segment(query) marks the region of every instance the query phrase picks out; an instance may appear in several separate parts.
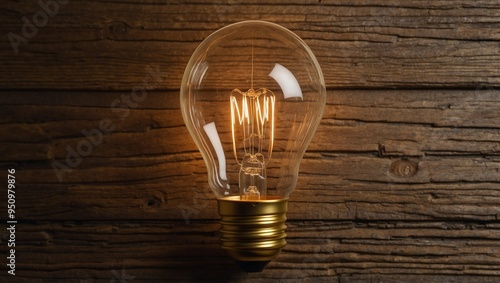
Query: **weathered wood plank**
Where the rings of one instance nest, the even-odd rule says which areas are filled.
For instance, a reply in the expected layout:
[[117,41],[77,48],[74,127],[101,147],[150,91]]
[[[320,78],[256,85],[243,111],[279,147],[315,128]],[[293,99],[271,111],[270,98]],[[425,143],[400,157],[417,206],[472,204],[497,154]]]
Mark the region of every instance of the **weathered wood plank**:
[[[98,1],[65,3],[35,30],[23,29],[23,22],[33,21],[33,15],[41,10],[38,2],[3,1],[0,5],[0,154],[0,169],[16,167],[17,277],[0,272],[1,282],[116,282],[131,278],[133,282],[458,282],[497,282],[500,275],[499,261],[500,169],[500,69],[499,51],[500,5],[496,0],[474,1],[425,1],[367,0],[275,1],[249,0],[237,3],[230,1]],[[303,161],[299,183],[289,202],[288,247],[262,274],[243,274],[218,246],[218,228],[215,196],[209,192],[204,165],[180,118],[178,89],[185,65],[197,45],[212,32],[225,25],[245,19],[264,19],[282,24],[306,40],[320,61],[329,91],[325,117]],[[76,149],[87,137],[83,130],[106,132],[80,159],[67,159],[69,148]],[[148,96],[142,101],[123,101],[134,87],[145,86]],[[16,53],[7,35],[11,32],[28,37]],[[0,230],[0,254],[7,255],[7,230]],[[69,168],[64,173],[53,169],[55,162]],[[6,207],[0,205],[0,218],[5,224]]]
[[[376,153],[382,156],[412,156],[466,154],[483,155],[497,155],[500,149],[498,136],[500,121],[500,103],[496,90],[480,90],[476,91],[382,91],[377,92],[355,91],[331,91],[322,123],[309,150],[325,152],[357,152]],[[193,152],[197,151],[188,135],[181,117],[177,92],[148,92],[147,98],[128,107],[122,103],[121,93],[91,94],[86,100],[86,94],[62,93],[45,93],[41,96],[34,92],[3,92],[0,96],[0,110],[6,114],[0,121],[0,129],[7,134],[0,138],[4,143],[1,157],[4,161],[65,159],[67,152],[66,146],[76,147],[81,140],[86,138],[83,131],[101,130],[103,121],[107,129],[112,129],[104,136],[104,142],[92,150],[92,157],[120,157]],[[25,154],[24,158],[15,154]]]
[[[309,174],[302,177],[297,189],[292,196],[288,216],[292,219],[402,219],[415,220],[452,219],[498,220],[499,211],[498,181],[484,182],[472,181],[464,183],[460,180],[455,182],[446,181],[441,184],[437,183],[407,184],[396,181],[375,182],[367,180],[361,181],[348,180],[338,176],[324,177],[320,175]],[[183,219],[187,222],[193,219],[217,219],[215,198],[209,191],[205,174],[158,178],[149,181],[145,180],[138,181],[134,180],[106,183],[100,183],[93,180],[90,173],[82,173],[89,178],[88,182],[43,185],[35,183],[17,185],[23,193],[18,202],[20,219],[120,219],[124,217],[131,219]],[[25,175],[19,174],[19,179],[26,180]],[[130,188],[130,183],[134,183],[133,190],[124,188]],[[107,168],[109,172],[115,168]]]
[[497,1],[384,1],[338,1],[295,1],[294,5],[287,1],[276,2],[250,1],[246,3],[207,3],[195,1],[182,2],[170,1],[166,3],[156,1],[124,2],[96,1],[79,6],[78,1],[59,6],[58,11],[45,22],[38,20],[39,26],[34,32],[28,29],[23,32],[23,20],[33,22],[33,15],[42,9],[34,2],[2,2],[2,16],[0,20],[0,34],[7,35],[13,33],[26,39],[15,49],[7,36],[0,37],[0,56],[2,60],[0,71],[0,87],[6,89],[111,89],[126,90],[143,84],[143,79],[152,72],[147,67],[160,70],[156,74],[162,78],[157,88],[174,89],[179,87],[182,74],[191,54],[201,41],[218,28],[237,21],[248,19],[259,19],[277,22],[294,31],[309,44],[321,63],[328,88],[444,87],[476,87],[481,84],[500,86],[498,42],[500,37],[496,31],[500,25],[499,5]]
[[[500,103],[495,90],[461,91],[331,91],[324,119],[302,164],[297,189],[292,196],[289,214],[290,219],[403,220],[467,219],[486,221],[497,220],[499,215],[500,157]],[[16,168],[23,197],[19,199],[20,217],[27,220],[48,219],[120,219],[125,216],[129,219],[217,219],[215,200],[208,187],[205,166],[184,125],[179,111],[178,92],[148,92],[148,97],[134,108],[112,108],[113,101],[120,99],[121,93],[106,92],[98,93],[47,92],[1,92],[1,109],[7,113],[0,122],[2,133],[0,149],[3,167],[10,165]],[[80,141],[88,139],[81,131],[99,129],[101,121],[109,119],[114,128],[89,152],[85,151],[79,160],[67,159],[69,147],[76,151]]]
[[[263,273],[245,274],[229,259],[218,245],[218,223],[206,222],[196,222],[189,225],[177,221],[57,222],[38,222],[19,223],[16,230],[17,242],[16,278],[14,282],[98,282],[116,279],[120,274],[135,278],[132,282],[190,282],[201,280],[208,282],[232,281],[239,282],[266,282],[279,279],[285,282],[366,282],[377,279],[392,282],[453,282],[453,278],[469,278],[483,282],[492,282],[493,277],[500,274],[498,254],[500,250],[498,225],[493,223],[421,222],[341,222],[327,221],[305,222],[287,221],[288,244],[277,259],[270,263]],[[0,277],[13,279],[3,271]],[[2,231],[2,240],[8,236]],[[0,249],[5,252],[3,244]]]

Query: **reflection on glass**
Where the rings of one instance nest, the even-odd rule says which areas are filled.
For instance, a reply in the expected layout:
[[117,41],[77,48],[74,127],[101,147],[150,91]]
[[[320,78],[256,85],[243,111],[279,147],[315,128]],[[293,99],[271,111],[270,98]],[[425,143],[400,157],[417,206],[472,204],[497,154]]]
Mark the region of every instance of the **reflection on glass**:
[[269,75],[278,83],[280,87],[283,92],[284,98],[286,99],[294,97],[299,97],[303,99],[302,91],[298,82],[293,73],[283,66],[277,63],[276,63],[272,71]]

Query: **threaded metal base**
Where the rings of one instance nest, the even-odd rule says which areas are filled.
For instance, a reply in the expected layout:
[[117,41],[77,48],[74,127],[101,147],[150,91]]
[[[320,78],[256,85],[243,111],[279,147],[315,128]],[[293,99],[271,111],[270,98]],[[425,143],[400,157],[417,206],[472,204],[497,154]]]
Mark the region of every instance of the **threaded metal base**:
[[[252,272],[261,271],[266,264],[263,262],[268,262],[277,257],[281,250],[286,244],[285,224],[288,199],[269,198],[265,200],[242,201],[237,197],[226,197],[218,200],[219,213],[221,216],[221,247],[227,250],[230,256],[238,262],[242,267],[247,266],[252,266],[247,271]],[[263,264],[261,268],[253,268],[256,262]]]

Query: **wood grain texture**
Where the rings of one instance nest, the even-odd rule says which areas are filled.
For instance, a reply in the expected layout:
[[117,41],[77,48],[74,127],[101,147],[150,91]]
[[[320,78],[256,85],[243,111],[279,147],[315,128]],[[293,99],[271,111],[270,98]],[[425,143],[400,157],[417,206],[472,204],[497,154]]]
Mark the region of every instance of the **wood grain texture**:
[[[398,1],[394,0],[246,1],[76,1],[65,3],[15,52],[7,36],[10,32],[23,35],[23,17],[30,21],[41,8],[37,2],[3,1],[0,8],[0,169],[15,168],[17,181],[17,277],[9,276],[3,268],[0,277],[1,282],[316,282],[497,282],[499,277],[500,157],[500,69],[499,50],[500,4],[496,1]],[[208,187],[205,165],[181,118],[178,89],[185,66],[196,46],[208,35],[222,26],[245,19],[270,20],[291,29],[304,39],[319,59],[329,91],[325,115],[301,165],[299,182],[288,206],[288,245],[263,273],[245,274],[219,249],[216,199]],[[139,85],[148,90],[144,99],[127,103],[124,99]],[[1,228],[0,257],[6,257],[8,233]],[[6,205],[0,205],[0,221],[6,222]]]
[[[499,195],[496,189],[500,184],[500,138],[498,126],[500,122],[500,104],[494,91],[429,91],[395,90],[391,91],[331,91],[323,121],[301,165],[301,177],[290,204],[289,217],[293,219],[342,220],[404,220],[462,219],[486,221],[496,220],[499,213]],[[19,178],[24,181],[24,195],[20,202],[20,216],[28,220],[49,219],[120,219],[125,216],[129,219],[217,219],[215,199],[208,186],[205,166],[182,121],[178,104],[178,92],[149,92],[147,98],[135,109],[122,108],[118,113],[110,106],[122,93],[47,93],[41,96],[34,92],[16,92],[2,96],[4,107],[10,114],[0,127],[7,135],[2,136],[4,164],[16,163]],[[115,129],[103,136],[100,144],[92,146],[88,154],[80,155],[80,161],[76,167],[68,156],[81,142],[91,140],[81,131],[97,129],[104,118],[110,120]],[[135,190],[123,190],[124,184],[134,182]],[[55,162],[66,166],[68,170],[53,167]],[[129,111],[123,120],[123,110]]]
[[[135,221],[49,222],[38,221],[19,224],[18,273],[15,282],[105,282],[127,278],[126,282],[268,282],[275,280],[282,282],[400,282],[422,281],[429,282],[456,282],[457,278],[461,280],[479,282],[496,282],[500,264],[499,227],[497,223],[427,222],[377,222],[287,221],[288,243],[278,258],[271,262],[264,273],[243,273],[219,247],[218,233],[219,223],[196,221],[188,225],[178,221],[139,222]],[[0,277],[7,278],[4,273]]]
[[500,72],[498,39],[500,35],[496,32],[500,26],[500,4],[496,1],[349,1],[279,1],[270,3],[265,1],[250,1],[242,3],[183,1],[139,1],[131,2],[97,1],[87,2],[71,1],[59,7],[57,14],[34,32],[22,31],[23,17],[30,21],[41,8],[34,2],[3,2],[0,23],[0,34],[30,35],[16,50],[6,36],[0,37],[0,55],[3,59],[0,71],[0,87],[16,89],[108,89],[127,90],[141,84],[147,65],[158,64],[163,71],[166,79],[161,85],[161,89],[176,89],[190,56],[200,41],[217,29],[234,22],[251,19],[267,20],[281,24],[295,32],[307,42],[318,58],[329,88],[448,87],[476,87],[480,85],[500,85]]

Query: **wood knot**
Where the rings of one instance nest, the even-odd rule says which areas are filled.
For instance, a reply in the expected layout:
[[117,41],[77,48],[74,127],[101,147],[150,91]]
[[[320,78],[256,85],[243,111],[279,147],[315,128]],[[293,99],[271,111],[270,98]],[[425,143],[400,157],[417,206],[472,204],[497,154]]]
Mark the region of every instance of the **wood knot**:
[[145,203],[144,207],[147,209],[154,209],[152,210],[159,208],[164,204],[166,203],[167,199],[165,195],[161,196],[159,196],[155,194],[152,194],[145,198]]
[[108,37],[116,39],[117,38],[123,38],[128,32],[130,28],[126,23],[122,22],[113,22],[108,25],[108,32],[109,36]]
[[401,159],[392,163],[390,167],[390,172],[393,176],[401,178],[409,178],[413,176],[417,173],[418,169],[418,163],[416,162],[405,159]]
[[147,206],[150,207],[159,207],[161,205],[162,201],[161,199],[156,196],[151,196],[147,201]]

